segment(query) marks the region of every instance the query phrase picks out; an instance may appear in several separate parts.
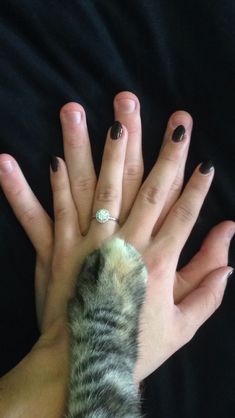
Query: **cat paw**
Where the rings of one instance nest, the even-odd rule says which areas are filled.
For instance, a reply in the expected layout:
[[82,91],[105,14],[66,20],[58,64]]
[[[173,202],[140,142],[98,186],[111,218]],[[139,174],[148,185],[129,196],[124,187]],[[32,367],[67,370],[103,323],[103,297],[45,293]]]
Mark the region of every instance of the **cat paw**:
[[144,284],[146,284],[148,275],[146,267],[139,252],[131,244],[120,238],[117,237],[110,239],[101,245],[100,249],[102,253],[105,258],[105,268],[111,272],[118,274],[119,280],[124,280],[125,282],[128,280],[136,281],[136,278]]

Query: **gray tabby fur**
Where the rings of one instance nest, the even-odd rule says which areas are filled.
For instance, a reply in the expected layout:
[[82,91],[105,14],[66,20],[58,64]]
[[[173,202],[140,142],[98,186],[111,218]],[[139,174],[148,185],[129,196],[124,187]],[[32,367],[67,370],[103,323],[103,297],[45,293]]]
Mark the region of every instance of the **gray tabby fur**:
[[118,238],[112,238],[105,242],[97,249],[87,256],[84,261],[77,279],[75,295],[68,305],[69,321],[69,326],[71,330],[71,363],[69,397],[65,418],[140,418],[140,399],[138,391],[133,382],[133,372],[137,357],[137,343],[139,316],[144,297],[147,278],[147,271],[140,255],[133,246]]

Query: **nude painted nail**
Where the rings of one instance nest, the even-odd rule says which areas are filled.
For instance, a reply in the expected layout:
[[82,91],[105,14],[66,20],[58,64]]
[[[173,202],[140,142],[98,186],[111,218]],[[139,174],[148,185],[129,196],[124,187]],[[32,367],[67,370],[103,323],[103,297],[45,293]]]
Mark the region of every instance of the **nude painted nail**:
[[8,160],[6,161],[2,161],[0,164],[0,175],[7,174],[5,173],[9,173],[14,170],[14,166],[12,162],[13,161]]
[[135,110],[136,106],[136,102],[134,100],[130,99],[120,99],[116,101],[116,107],[117,111],[119,111],[123,113],[131,113]]
[[71,123],[80,124],[81,120],[81,112],[77,111],[68,111],[70,112],[65,112],[63,113],[63,117],[66,122]]
[[231,277],[234,272],[234,269],[233,269],[228,273],[227,278],[227,279],[230,278],[230,275]]

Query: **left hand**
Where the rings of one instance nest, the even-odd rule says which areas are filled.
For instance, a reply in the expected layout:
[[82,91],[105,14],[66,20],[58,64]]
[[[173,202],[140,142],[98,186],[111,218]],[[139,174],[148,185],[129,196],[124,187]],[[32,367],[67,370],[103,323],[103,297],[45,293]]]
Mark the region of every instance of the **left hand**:
[[[82,106],[76,103],[68,103],[60,109],[60,118],[63,132],[64,150],[66,163],[60,158],[60,170],[54,174],[50,169],[50,174],[53,192],[55,225],[43,208],[27,182],[17,162],[11,155],[0,154],[0,171],[2,162],[9,160],[14,164],[14,171],[0,175],[0,183],[3,191],[16,216],[36,250],[35,285],[36,312],[41,335],[39,339],[25,358],[15,367],[0,379],[0,416],[6,418],[18,418],[20,413],[24,418],[41,417],[59,418],[63,416],[67,392],[69,368],[69,339],[66,324],[66,308],[72,285],[68,290],[68,282],[74,283],[74,276],[79,270],[79,266],[85,257],[93,249],[90,244],[84,249],[84,236],[89,227],[97,181],[93,164],[85,112]],[[140,108],[138,99],[133,93],[123,92],[115,96],[115,119],[125,124],[129,132],[123,180],[123,197],[122,212],[119,217],[124,222],[137,193],[143,174],[143,161],[141,149],[141,131]],[[131,115],[118,110],[118,99],[135,99],[136,109]],[[65,117],[68,111],[80,111],[82,116],[81,124],[68,122]],[[107,235],[103,236],[101,228],[99,243],[94,236],[93,248],[97,247]],[[56,267],[60,274],[52,274]],[[71,273],[68,278],[68,269]]]

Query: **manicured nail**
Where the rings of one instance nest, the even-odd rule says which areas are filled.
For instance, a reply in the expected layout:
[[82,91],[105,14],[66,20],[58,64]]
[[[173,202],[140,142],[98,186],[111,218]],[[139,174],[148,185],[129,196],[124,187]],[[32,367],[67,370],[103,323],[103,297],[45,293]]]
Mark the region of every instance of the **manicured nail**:
[[123,130],[121,123],[119,121],[115,121],[111,129],[110,135],[111,137],[111,139],[115,140],[120,138],[122,136]]
[[131,113],[135,110],[136,104],[136,102],[134,100],[130,99],[120,99],[116,101],[116,110],[121,112],[124,113]]
[[56,157],[52,155],[50,158],[50,163],[52,171],[55,172],[58,170],[59,161],[57,157],[56,159]]
[[234,269],[233,269],[228,273],[227,278],[228,280],[233,273],[234,273]]
[[228,234],[228,237],[231,242],[234,236],[235,236],[235,232],[233,228]]
[[185,132],[185,129],[183,125],[179,125],[173,132],[172,139],[174,142],[179,142],[183,140]]
[[77,111],[67,111],[62,114],[63,118],[66,122],[71,123],[80,124],[81,118],[81,112]]
[[211,160],[207,160],[203,162],[202,162],[200,166],[199,171],[203,174],[207,174],[212,171],[213,167],[213,162]]
[[14,170],[14,166],[12,162],[13,161],[8,160],[6,161],[2,161],[0,165],[0,175],[4,174],[9,173]]

